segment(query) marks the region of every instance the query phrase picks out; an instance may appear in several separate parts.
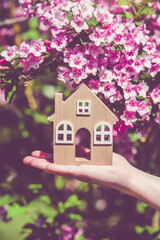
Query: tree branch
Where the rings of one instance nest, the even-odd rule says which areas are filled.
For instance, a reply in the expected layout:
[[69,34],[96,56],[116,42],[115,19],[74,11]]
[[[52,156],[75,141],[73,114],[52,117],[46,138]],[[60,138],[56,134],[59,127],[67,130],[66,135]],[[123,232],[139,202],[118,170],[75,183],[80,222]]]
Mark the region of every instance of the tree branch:
[[21,17],[17,18],[7,19],[1,22],[0,23],[0,27],[5,26],[13,25],[14,24],[24,22],[28,20],[28,18],[26,17]]

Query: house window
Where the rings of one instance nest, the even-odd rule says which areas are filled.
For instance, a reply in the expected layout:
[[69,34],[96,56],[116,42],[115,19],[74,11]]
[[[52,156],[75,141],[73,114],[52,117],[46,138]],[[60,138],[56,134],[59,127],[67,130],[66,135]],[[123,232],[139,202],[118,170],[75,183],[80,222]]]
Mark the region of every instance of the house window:
[[110,124],[105,122],[98,122],[100,123],[96,124],[94,131],[94,144],[97,145],[108,145],[112,144],[112,128]]
[[78,100],[77,103],[77,115],[90,115],[90,101],[86,101]]
[[56,143],[59,144],[73,144],[74,142],[73,137],[74,129],[73,125],[69,122],[68,121],[65,121],[58,123],[56,127]]

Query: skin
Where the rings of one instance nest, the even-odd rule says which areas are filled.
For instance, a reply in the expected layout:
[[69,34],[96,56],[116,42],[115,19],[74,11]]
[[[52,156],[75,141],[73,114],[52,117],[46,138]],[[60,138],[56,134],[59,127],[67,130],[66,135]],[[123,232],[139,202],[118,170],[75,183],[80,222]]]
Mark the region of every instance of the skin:
[[57,174],[62,176],[74,178],[81,181],[89,182],[95,184],[101,185],[115,189],[125,193],[138,199],[146,203],[155,209],[160,210],[160,178],[149,174],[142,171],[136,168],[129,163],[125,158],[118,154],[113,153],[113,164],[110,166],[105,166],[83,165],[78,166],[72,165],[57,165],[51,162],[53,161],[53,157],[51,154],[47,153],[37,150],[37,151],[32,152],[31,156],[28,156],[23,159],[23,163],[30,166],[37,168],[49,173],[53,174]]

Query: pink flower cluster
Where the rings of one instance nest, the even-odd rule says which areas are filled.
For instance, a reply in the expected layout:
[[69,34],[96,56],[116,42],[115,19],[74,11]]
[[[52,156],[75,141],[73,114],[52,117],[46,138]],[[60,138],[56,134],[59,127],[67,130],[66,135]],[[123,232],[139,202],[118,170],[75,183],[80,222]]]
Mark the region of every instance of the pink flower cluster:
[[[54,58],[59,52],[62,59],[58,59],[60,65],[58,68],[58,80],[65,82],[73,81],[75,84],[79,84],[83,81],[87,83],[91,90],[96,94],[103,94],[107,103],[112,109],[115,108],[121,122],[127,126],[131,127],[138,121],[149,120],[152,110],[153,105],[157,106],[156,122],[159,122],[159,108],[157,107],[160,102],[160,90],[159,86],[153,89],[146,79],[142,77],[143,73],[148,74],[152,80],[160,70],[160,50],[156,41],[147,29],[144,21],[140,26],[136,26],[133,20],[126,21],[119,15],[115,15],[108,11],[108,7],[102,4],[94,5],[94,1],[88,0],[80,0],[76,1],[64,0],[51,1],[47,4],[43,1],[37,4],[34,13],[37,17],[39,21],[49,29],[51,33],[51,41],[43,42],[41,39],[37,41],[31,41],[31,43],[22,42],[19,50],[16,46],[11,47],[7,46],[1,54],[7,61],[14,63],[14,59],[19,55],[20,63],[25,73],[32,69],[38,69],[45,58],[51,52],[55,52]],[[32,1],[20,0],[22,4],[30,7]],[[79,40],[74,42],[77,37]]]
[[44,61],[43,53],[46,53],[46,47],[43,40],[40,39],[37,41],[32,40],[30,45],[24,41],[21,44],[19,49],[15,46],[9,47],[11,46],[6,46],[4,51],[1,54],[1,56],[5,58],[6,61],[11,62],[9,61],[14,62],[15,58],[21,59],[20,60],[20,64],[23,69],[24,73],[28,72],[31,68],[38,69],[40,64]]

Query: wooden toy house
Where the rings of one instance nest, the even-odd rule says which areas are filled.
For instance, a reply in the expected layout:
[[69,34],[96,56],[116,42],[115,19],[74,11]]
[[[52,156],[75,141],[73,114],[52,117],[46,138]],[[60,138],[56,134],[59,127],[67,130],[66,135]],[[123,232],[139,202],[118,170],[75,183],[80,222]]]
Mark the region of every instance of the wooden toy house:
[[[71,96],[67,100],[63,101],[63,97],[62,93],[55,93],[55,113],[48,118],[49,121],[53,122],[53,155],[54,163],[58,164],[71,165],[89,164],[94,165],[112,165],[112,153],[113,135],[112,137],[113,122],[117,121],[117,118],[102,102],[85,84],[81,84]],[[78,147],[76,143],[76,139],[77,135],[81,130],[85,131],[89,147],[89,152],[88,157],[84,157],[84,154],[80,155],[78,151]]]

